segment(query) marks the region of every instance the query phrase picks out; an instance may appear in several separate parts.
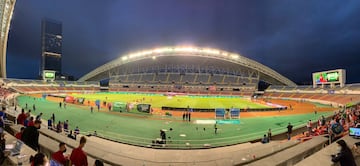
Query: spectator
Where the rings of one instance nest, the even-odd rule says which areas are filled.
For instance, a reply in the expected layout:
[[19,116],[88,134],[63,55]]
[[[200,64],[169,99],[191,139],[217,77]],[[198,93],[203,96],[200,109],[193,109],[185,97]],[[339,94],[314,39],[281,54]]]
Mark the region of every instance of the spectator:
[[26,114],[26,118],[29,118],[31,115],[31,111],[30,108]]
[[55,114],[53,112],[51,119],[52,117],[52,121],[55,125]]
[[291,138],[292,129],[293,127],[289,121],[287,128],[288,132],[287,131],[288,140],[292,139]]
[[30,160],[31,166],[44,166],[49,165],[49,162],[47,158],[44,154],[39,152],[40,153],[38,153],[34,156],[30,156]]
[[269,127],[268,134],[268,141],[270,141],[272,136],[272,133],[270,128]]
[[312,132],[312,124],[311,120],[309,120],[306,126],[307,126],[309,135],[310,136]]
[[29,122],[29,118],[27,118],[24,120],[24,124],[22,124],[26,127],[27,127]]
[[41,120],[41,115],[42,117],[43,113],[39,113],[41,114],[37,115],[35,119],[37,120]]
[[59,121],[56,127],[56,131],[59,133],[63,132],[62,131],[62,125],[60,121]]
[[262,144],[268,143],[268,138],[265,133],[264,135],[261,142],[264,143]]
[[84,136],[82,137],[81,137],[79,146],[78,147],[78,148],[73,149],[73,150],[70,157],[71,163],[75,166],[88,166],[87,158],[87,154],[81,149],[85,146],[86,142],[86,138]]
[[79,134],[80,134],[80,130],[79,129],[77,125],[74,131],[75,136]]
[[5,155],[4,150],[5,152],[6,142],[5,137],[5,133],[1,133],[0,148],[0,165],[2,165],[7,157],[7,155]]
[[21,113],[18,115],[17,120],[17,124],[24,124],[24,120],[26,119],[26,114],[24,113],[24,109],[22,109]]
[[5,118],[4,119],[5,116],[5,112],[3,111],[5,111],[4,107],[3,107],[0,112],[0,127],[4,128],[5,126],[5,120],[4,122]]
[[20,132],[19,132],[14,136],[18,139],[21,140],[22,139],[22,135],[25,129],[25,127],[21,127]]
[[161,130],[160,131],[160,136],[163,144],[166,144],[166,135],[165,131]]
[[34,118],[32,117],[30,117],[30,121],[29,119],[27,126],[34,126]]
[[326,120],[324,116],[322,114],[321,121],[322,126],[324,126],[326,122]]
[[51,158],[53,159],[51,160],[54,160],[63,165],[66,165],[67,159],[68,161],[68,156],[64,156],[63,152],[64,153],[65,153],[67,149],[66,148],[66,144],[64,142],[60,142],[59,145],[59,151],[56,152],[52,154]]
[[52,118],[51,118],[49,119],[48,120],[48,129],[52,129],[51,130],[53,129]]
[[103,162],[97,159],[94,164],[94,166],[104,166]]
[[6,145],[5,134],[6,133],[1,133],[0,136],[0,148],[4,150],[5,150]]
[[64,123],[63,127],[65,132],[68,132],[68,129],[69,123],[67,119]]
[[69,138],[71,138],[76,140],[76,136],[73,135],[73,131],[71,129],[70,132],[67,136]]
[[34,126],[30,126],[26,128],[25,129],[22,135],[22,139],[21,140],[27,145],[36,151],[39,150],[39,142],[38,144],[39,137],[39,133],[38,129],[40,129],[41,125],[41,121],[37,120],[35,120],[35,122]]
[[356,166],[356,164],[352,153],[350,149],[347,145],[345,141],[344,140],[341,140],[337,141],[337,142],[339,149],[340,147],[340,151],[339,153],[335,155],[331,155],[332,159],[332,161],[336,163],[336,162],[340,162],[340,165],[343,166]]

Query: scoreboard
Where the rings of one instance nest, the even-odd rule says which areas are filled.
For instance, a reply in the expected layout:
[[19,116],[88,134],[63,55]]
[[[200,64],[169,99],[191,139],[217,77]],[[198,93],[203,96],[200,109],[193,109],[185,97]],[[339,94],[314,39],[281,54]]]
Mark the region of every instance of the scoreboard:
[[43,75],[42,73],[43,77],[43,80],[47,82],[48,81],[54,81],[55,80],[55,76],[56,72],[51,70],[43,70]]
[[313,82],[313,86],[314,88],[318,86],[330,85],[330,87],[333,87],[337,85],[341,85],[339,86],[342,87],[345,85],[346,79],[346,71],[343,69],[335,69],[337,70],[333,70],[318,72],[316,72],[312,74]]

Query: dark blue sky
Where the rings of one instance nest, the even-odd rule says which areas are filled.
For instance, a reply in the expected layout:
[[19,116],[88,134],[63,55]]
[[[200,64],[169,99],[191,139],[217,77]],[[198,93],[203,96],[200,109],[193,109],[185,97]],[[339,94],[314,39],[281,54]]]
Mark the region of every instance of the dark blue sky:
[[311,81],[311,73],[324,70],[343,68],[347,70],[347,82],[360,82],[360,1],[356,0],[345,1],[339,0],[297,1],[281,0],[272,1],[263,0],[136,0],[17,0],[9,34],[7,57],[8,77],[19,78],[35,78],[39,70],[41,50],[40,41],[41,19],[46,17],[61,21],[63,25],[63,71],[78,78],[99,66],[118,57],[123,54],[139,50],[163,46],[187,44],[203,47],[212,47],[238,53],[266,65],[294,81],[299,83]]

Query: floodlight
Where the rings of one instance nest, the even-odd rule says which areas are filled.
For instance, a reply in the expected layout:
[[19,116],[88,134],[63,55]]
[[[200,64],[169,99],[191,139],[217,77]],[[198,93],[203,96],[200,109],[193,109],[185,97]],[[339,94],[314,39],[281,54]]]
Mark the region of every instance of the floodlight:
[[127,56],[123,56],[122,59],[124,61],[128,59],[128,57]]
[[231,58],[236,59],[240,58],[239,57],[239,55],[237,54],[233,54],[232,53]]

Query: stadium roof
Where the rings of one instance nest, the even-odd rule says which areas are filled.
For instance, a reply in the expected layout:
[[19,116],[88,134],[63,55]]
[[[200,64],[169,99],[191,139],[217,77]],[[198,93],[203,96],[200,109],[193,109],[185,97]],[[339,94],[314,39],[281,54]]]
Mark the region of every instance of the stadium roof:
[[163,48],[158,48],[147,50],[137,52],[124,55],[97,68],[80,78],[79,81],[85,81],[89,80],[94,77],[99,75],[121,65],[145,59],[156,59],[157,57],[174,56],[178,56],[191,57],[191,56],[208,58],[220,60],[229,62],[244,66],[257,71],[266,77],[274,79],[281,84],[291,86],[296,86],[296,84],[287,78],[278,73],[270,68],[260,63],[245,57],[238,54],[229,52],[222,50],[210,48],[190,47],[161,47]]
[[5,78],[6,78],[6,53],[7,45],[8,35],[10,24],[11,19],[13,12],[16,0],[0,0],[0,45],[0,77]]

